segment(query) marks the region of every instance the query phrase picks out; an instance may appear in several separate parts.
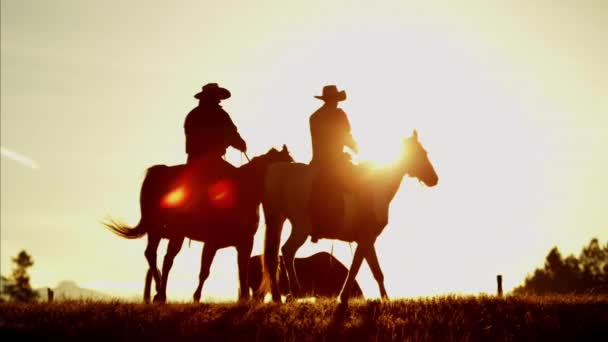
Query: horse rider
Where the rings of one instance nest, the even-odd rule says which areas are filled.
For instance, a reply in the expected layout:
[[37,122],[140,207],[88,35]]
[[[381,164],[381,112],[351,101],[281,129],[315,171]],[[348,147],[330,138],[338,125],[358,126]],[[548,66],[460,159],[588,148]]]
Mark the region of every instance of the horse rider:
[[324,104],[310,116],[309,121],[312,144],[312,150],[313,154],[311,164],[328,164],[332,165],[345,159],[345,155],[342,148],[345,146],[349,147],[353,152],[358,153],[358,146],[351,133],[351,129],[349,120],[346,114],[342,109],[338,107],[338,103],[346,99],[346,92],[343,90],[338,92],[336,85],[328,85],[323,88],[322,95],[314,97],[324,101]]
[[[322,95],[314,97],[323,101],[323,105],[310,116],[309,122],[312,145],[312,159],[309,165],[319,167],[319,172],[331,178],[332,182],[338,185],[340,190],[352,193],[360,205],[363,201],[363,192],[360,186],[360,177],[357,173],[356,166],[351,163],[350,155],[344,152],[344,147],[349,147],[356,155],[358,151],[358,146],[352,135],[349,119],[343,109],[338,107],[338,103],[347,99],[345,90],[338,91],[336,85],[328,85],[323,88]],[[311,242],[317,242],[320,234],[318,225],[312,224]]]
[[222,158],[226,152],[227,148],[231,146],[242,152],[246,152],[247,146],[227,112],[221,107],[220,102],[231,97],[231,92],[215,83],[207,83],[194,97],[199,100],[199,104],[187,114],[184,125],[187,159],[187,164],[204,165],[206,172],[212,171],[220,175],[225,174],[236,168]]

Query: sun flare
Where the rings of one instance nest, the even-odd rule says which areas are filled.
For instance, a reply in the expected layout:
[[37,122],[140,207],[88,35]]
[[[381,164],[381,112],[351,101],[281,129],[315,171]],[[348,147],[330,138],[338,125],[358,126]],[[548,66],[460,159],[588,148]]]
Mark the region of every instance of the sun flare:
[[184,201],[186,197],[186,191],[185,186],[181,186],[173,190],[163,197],[163,199],[161,203],[162,206],[166,208],[170,208],[175,207],[181,205]]
[[396,162],[402,152],[400,143],[398,138],[380,135],[376,136],[362,137],[359,139],[360,143],[360,149],[359,154],[353,157],[353,161],[360,163],[369,162],[374,167],[380,167],[392,165]]

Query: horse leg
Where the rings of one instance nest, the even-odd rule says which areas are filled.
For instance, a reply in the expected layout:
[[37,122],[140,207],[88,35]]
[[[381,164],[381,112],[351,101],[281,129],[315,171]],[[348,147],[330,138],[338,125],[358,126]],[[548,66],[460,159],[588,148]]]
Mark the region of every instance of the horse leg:
[[146,304],[150,302],[151,294],[152,273],[150,268],[149,267],[146,273],[145,280],[144,292],[143,299]]
[[161,283],[160,290],[154,298],[154,302],[166,302],[166,291],[167,287],[168,275],[173,263],[175,257],[181,249],[184,240],[184,236],[169,239],[169,243],[167,249],[163,262],[163,265],[161,275]]
[[194,293],[193,298],[194,302],[199,302],[201,297],[202,288],[204,284],[210,273],[210,268],[213,260],[218,249],[217,246],[205,243],[202,250],[201,259],[201,267],[199,275],[199,282],[197,287]]
[[144,253],[149,266],[146,277],[144,291],[144,302],[149,304],[150,300],[150,294],[151,278],[153,278],[155,283],[157,293],[159,292],[161,279],[160,278],[160,273],[157,267],[157,251],[161,238],[161,237],[155,234],[148,234],[148,243]]
[[237,251],[237,257],[239,277],[239,301],[245,301],[249,300],[249,296],[248,275],[248,267],[252,249],[253,245],[253,238],[244,241],[236,247]]
[[342,304],[347,304],[350,295],[350,291],[354,282],[356,276],[359,270],[361,265],[367,249],[367,245],[362,245],[359,242],[354,254],[352,263],[342,289],[339,295],[339,299]]
[[378,284],[380,293],[382,299],[389,299],[384,285],[384,276],[380,267],[377,257],[376,251],[374,246],[371,246],[368,250],[366,257],[365,257],[371,270],[374,277]]
[[[275,302],[281,303],[281,295],[278,283],[278,275],[277,271],[279,263],[279,249],[282,227],[285,221],[285,218],[275,213],[273,214],[269,206],[264,207],[264,212],[266,224],[266,229],[264,245],[263,264],[264,277],[269,282],[272,299]],[[265,289],[266,285],[266,280],[262,281],[263,286],[260,290]]]
[[[301,229],[303,226],[296,225],[292,225],[292,230],[288,239],[281,249],[287,274],[289,293],[297,298],[302,295],[300,285],[295,268],[294,261],[296,252],[305,242],[308,236],[305,230]],[[292,298],[289,295],[288,298]]]

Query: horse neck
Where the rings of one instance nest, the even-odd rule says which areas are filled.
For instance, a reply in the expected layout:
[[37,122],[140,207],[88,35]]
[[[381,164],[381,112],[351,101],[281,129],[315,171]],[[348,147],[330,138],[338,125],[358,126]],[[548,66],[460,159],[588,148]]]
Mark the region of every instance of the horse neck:
[[406,173],[406,168],[403,162],[399,162],[394,165],[378,171],[378,174],[374,177],[377,181],[374,187],[376,189],[375,193],[375,197],[379,204],[383,206],[389,204],[395,196],[400,187],[402,180]]
[[239,167],[239,181],[243,186],[248,188],[248,195],[251,199],[257,202],[261,201],[262,190],[263,186],[263,177],[267,168],[269,163],[265,160],[261,159],[263,157],[256,157],[250,162]]

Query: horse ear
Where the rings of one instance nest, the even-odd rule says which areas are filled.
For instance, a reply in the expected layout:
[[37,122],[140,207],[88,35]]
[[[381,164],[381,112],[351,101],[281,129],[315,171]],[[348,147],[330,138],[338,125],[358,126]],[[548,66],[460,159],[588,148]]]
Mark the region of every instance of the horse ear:
[[418,139],[418,134],[416,129],[414,129],[413,132],[413,136],[417,141]]
[[287,150],[286,144],[283,144],[282,149],[281,151],[284,152],[288,151]]

